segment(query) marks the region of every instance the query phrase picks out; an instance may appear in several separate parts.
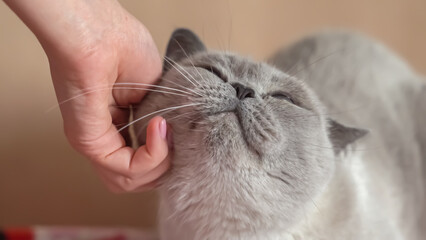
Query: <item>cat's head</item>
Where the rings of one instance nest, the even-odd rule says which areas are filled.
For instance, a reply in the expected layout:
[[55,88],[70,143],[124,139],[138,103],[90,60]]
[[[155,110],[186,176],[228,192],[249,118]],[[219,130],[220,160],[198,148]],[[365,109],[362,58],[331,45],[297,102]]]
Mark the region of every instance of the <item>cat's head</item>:
[[[259,223],[264,229],[269,228],[268,222],[280,227],[288,226],[301,217],[304,208],[323,190],[333,173],[335,162],[335,154],[354,140],[363,135],[362,131],[344,126],[326,118],[324,109],[313,91],[301,79],[296,79],[265,63],[255,61],[233,54],[207,50],[198,37],[188,30],[178,29],[172,35],[167,48],[162,79],[154,90],[163,91],[149,93],[138,108],[136,118],[155,112],[160,113],[173,128],[174,151],[171,170],[163,177],[161,190],[168,209],[178,217],[183,218],[195,226],[205,218],[225,228],[252,228],[252,223]],[[150,116],[139,121],[135,128],[139,131],[140,144],[144,144],[145,128]]]

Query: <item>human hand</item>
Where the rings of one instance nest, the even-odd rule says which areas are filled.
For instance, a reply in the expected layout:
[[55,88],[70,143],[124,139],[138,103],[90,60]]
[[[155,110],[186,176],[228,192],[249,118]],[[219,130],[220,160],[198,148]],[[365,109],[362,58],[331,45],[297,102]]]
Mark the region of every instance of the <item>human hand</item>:
[[[170,166],[166,133],[168,128],[165,120],[160,117],[153,118],[148,125],[146,145],[135,150],[125,144],[123,136],[118,133],[115,125],[128,123],[129,110],[124,107],[140,102],[145,92],[139,83],[152,84],[158,79],[161,73],[161,61],[154,43],[147,29],[138,21],[113,0],[104,1],[100,0],[85,1],[68,0],[64,1],[46,0],[25,1],[21,0],[4,1],[9,5],[36,35],[48,56],[52,77],[58,101],[61,102],[72,99],[60,105],[66,136],[73,147],[91,160],[95,168],[110,189],[117,192],[146,190],[154,186],[156,181]],[[134,85],[120,85],[120,83],[137,83]],[[114,89],[117,85],[121,89]]]

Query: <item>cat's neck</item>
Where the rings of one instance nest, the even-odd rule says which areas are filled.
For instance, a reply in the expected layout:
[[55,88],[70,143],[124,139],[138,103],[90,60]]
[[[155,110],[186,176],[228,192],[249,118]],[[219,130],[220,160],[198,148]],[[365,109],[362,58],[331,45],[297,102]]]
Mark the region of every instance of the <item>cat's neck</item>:
[[[225,194],[212,195],[207,186],[206,188],[194,190],[194,192],[204,193],[202,194],[194,194],[190,192],[184,195],[189,198],[174,199],[173,193],[165,190],[160,192],[160,234],[162,240],[175,239],[273,239],[274,233],[256,230],[261,226],[265,228],[270,228],[275,224],[270,222],[265,214],[252,208],[247,202],[235,202]],[[223,190],[229,192],[234,191],[234,189]],[[180,205],[178,202],[182,202],[189,203]]]
[[[300,222],[289,229],[285,227],[277,227],[277,222],[270,220],[270,215],[252,209],[245,203],[228,201],[230,196],[210,196],[208,187],[201,189],[181,189],[171,193],[170,188],[160,191],[161,200],[160,205],[160,232],[163,240],[172,239],[263,239],[284,239],[284,235],[293,240],[294,236],[304,236],[304,239],[309,239],[309,233],[324,229],[324,225],[332,227],[339,227],[337,223],[350,218],[356,219],[358,213],[357,204],[363,201],[355,186],[364,184],[356,182],[363,176],[353,176],[362,171],[362,166],[356,166],[359,160],[354,158],[346,160],[351,166],[343,163],[338,165],[334,175],[326,189],[305,208],[305,212]],[[202,196],[200,204],[207,205],[207,212],[205,206],[197,206],[197,203],[188,206]],[[215,176],[217,180],[225,177]],[[211,198],[214,202],[205,201]],[[192,180],[196,181],[195,175]],[[188,192],[182,194],[183,190]],[[209,215],[204,217],[203,213]],[[358,168],[354,173],[354,168]]]

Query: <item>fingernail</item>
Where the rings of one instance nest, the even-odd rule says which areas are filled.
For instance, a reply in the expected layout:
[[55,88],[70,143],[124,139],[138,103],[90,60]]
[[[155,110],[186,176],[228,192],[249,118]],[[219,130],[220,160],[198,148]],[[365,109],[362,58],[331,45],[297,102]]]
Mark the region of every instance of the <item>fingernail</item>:
[[167,130],[167,124],[165,119],[163,119],[160,123],[159,129],[160,131],[160,135],[162,139],[166,140]]

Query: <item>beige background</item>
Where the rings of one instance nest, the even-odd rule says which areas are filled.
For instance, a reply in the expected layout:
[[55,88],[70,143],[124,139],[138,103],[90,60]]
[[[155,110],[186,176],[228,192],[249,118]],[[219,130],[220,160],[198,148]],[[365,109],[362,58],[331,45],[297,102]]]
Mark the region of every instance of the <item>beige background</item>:
[[[151,227],[155,224],[155,215],[156,201],[153,193],[146,193],[127,195],[113,195],[106,190],[91,170],[88,162],[73,151],[68,145],[62,132],[61,120],[58,109],[46,114],[48,108],[55,104],[55,97],[50,79],[47,61],[41,48],[33,35],[5,5],[0,1],[0,226],[36,224],[99,225],[106,226],[117,225]],[[149,28],[162,54],[170,33],[174,28],[183,26],[191,28],[201,36],[210,47],[230,50],[262,60],[280,46],[287,44],[305,34],[328,27],[349,28],[364,32],[384,42],[406,59],[418,72],[426,73],[426,0],[373,1],[369,0],[337,1],[289,1],[234,1],[230,0],[220,1],[139,1],[121,0],[122,4]]]

